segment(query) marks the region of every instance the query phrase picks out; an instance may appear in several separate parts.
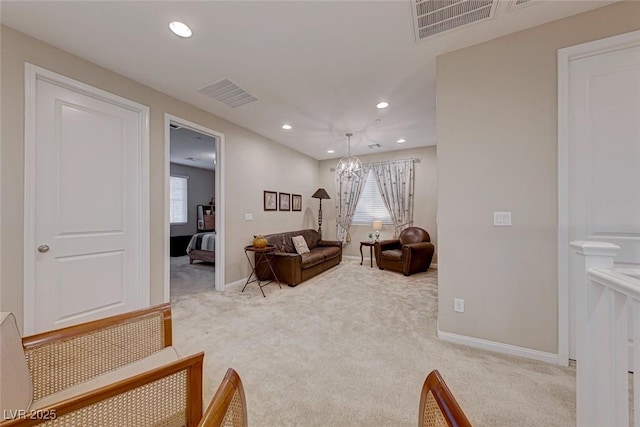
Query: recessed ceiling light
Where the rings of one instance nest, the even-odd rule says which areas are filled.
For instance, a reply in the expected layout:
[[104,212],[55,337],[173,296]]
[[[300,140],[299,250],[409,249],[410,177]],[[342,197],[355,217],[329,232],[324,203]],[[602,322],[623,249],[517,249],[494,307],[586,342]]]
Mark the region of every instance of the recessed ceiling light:
[[177,21],[173,21],[175,22],[171,22],[169,26],[172,32],[181,37],[186,38],[190,37],[192,36],[192,32],[190,28],[184,23]]
[[388,107],[390,103],[382,101],[384,102],[379,102],[376,107],[379,109],[383,109]]
[[282,128],[286,130],[291,130],[292,128],[293,127],[289,124],[284,124],[283,123]]
[[400,143],[404,143],[407,141],[403,138],[399,139],[395,142]]
[[336,152],[332,149],[328,149],[330,150],[327,150],[327,153],[331,154]]

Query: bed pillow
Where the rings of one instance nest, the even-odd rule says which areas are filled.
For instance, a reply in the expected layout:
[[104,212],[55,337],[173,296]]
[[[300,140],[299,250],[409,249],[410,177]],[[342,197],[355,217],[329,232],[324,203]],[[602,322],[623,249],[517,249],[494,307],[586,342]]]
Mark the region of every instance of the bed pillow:
[[299,235],[301,236],[294,236],[292,237],[292,241],[295,247],[296,252],[299,254],[309,253],[310,251],[306,242],[303,236]]

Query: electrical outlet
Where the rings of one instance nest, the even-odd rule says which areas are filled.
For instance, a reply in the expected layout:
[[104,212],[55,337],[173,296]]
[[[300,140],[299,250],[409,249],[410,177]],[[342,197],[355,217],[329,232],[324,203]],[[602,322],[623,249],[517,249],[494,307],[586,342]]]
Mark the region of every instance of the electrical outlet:
[[249,213],[245,213],[244,216],[245,221],[252,221],[253,219],[253,214]]
[[454,298],[454,311],[457,312],[463,313],[464,311],[464,299]]
[[496,226],[511,226],[511,212],[493,212],[493,218],[494,216],[493,225]]

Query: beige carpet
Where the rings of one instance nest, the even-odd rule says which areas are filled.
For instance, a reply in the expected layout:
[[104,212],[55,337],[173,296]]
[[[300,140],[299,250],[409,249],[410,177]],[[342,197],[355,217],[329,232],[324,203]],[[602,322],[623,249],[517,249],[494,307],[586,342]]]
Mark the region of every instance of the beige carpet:
[[214,290],[215,276],[215,267],[213,263],[198,261],[194,261],[194,264],[189,264],[189,257],[187,255],[180,257],[170,257],[170,294],[171,298],[190,295]]
[[575,426],[575,369],[477,350],[440,341],[436,337],[437,293],[437,272],[432,271],[407,277],[345,260],[340,265],[294,288],[272,284],[264,288],[266,298],[262,297],[256,284],[251,284],[240,294],[242,285],[230,286],[224,293],[208,291],[173,298],[174,343],[184,353],[205,350],[205,405],[213,394],[228,367],[234,367],[242,377],[247,397],[249,426],[416,426],[420,392],[426,374],[434,368],[440,371],[472,423],[477,426]]

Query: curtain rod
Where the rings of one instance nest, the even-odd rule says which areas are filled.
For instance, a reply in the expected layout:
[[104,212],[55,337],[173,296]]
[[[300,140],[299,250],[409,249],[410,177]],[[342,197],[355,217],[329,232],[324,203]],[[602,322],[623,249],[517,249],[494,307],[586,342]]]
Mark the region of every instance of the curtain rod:
[[[387,161],[379,162],[377,162],[362,164],[368,166],[374,165],[378,165],[396,163],[411,161],[415,163],[421,163],[421,160],[418,158],[412,158],[408,159],[403,159]],[[329,168],[330,172],[335,172],[335,167],[331,167],[332,168]]]
[[399,163],[404,162],[411,161],[415,163],[421,163],[421,160],[418,158],[411,158],[409,159],[404,159],[385,161],[379,162],[367,163],[367,165],[379,165],[384,164]]

